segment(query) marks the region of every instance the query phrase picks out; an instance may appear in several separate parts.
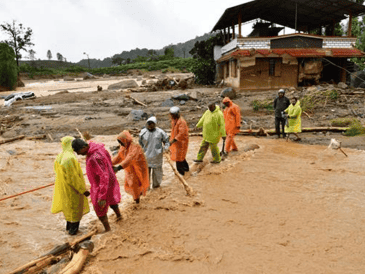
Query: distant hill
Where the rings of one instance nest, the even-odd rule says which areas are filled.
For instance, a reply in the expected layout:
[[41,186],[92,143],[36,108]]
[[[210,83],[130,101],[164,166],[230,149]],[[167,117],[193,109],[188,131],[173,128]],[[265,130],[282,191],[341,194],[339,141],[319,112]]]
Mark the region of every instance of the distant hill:
[[[195,38],[185,42],[176,44],[171,44],[162,48],[163,49],[155,50],[158,55],[164,55],[164,50],[169,47],[174,47],[175,57],[183,57],[187,58],[192,56],[188,53],[194,46],[197,41],[202,41],[206,40],[216,34],[208,33],[201,36],[196,36]],[[145,48],[141,49],[137,48],[129,51],[124,51],[119,54],[115,54],[114,56],[106,58],[102,60],[98,59],[90,59],[90,68],[112,67],[112,58],[116,57],[120,57],[126,59],[130,58],[132,60],[140,56],[145,57],[150,49]],[[88,59],[84,59],[75,64],[85,67],[88,67]]]
[[[54,60],[33,60],[35,61],[29,60],[20,60],[19,63],[20,66],[24,64],[27,64],[34,67],[41,68],[63,69],[65,69],[79,64],[72,63],[70,62],[66,62]],[[87,68],[87,63],[86,66]]]

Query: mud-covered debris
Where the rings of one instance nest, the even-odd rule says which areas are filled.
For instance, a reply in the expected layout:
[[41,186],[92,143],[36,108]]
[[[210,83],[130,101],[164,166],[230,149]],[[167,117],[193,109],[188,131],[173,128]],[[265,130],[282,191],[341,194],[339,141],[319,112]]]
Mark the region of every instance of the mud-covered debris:
[[138,121],[142,119],[147,119],[147,113],[146,113],[142,110],[132,110],[128,116],[127,115],[127,119],[134,121]]
[[172,99],[169,99],[165,100],[163,103],[162,102],[160,106],[163,107],[173,107],[174,105],[174,103]]
[[245,146],[243,150],[245,151],[243,152],[254,151],[256,149],[257,149],[261,148],[256,144],[249,144]]
[[122,81],[108,86],[108,90],[117,90],[131,88],[135,88],[139,87],[139,86],[135,80],[129,79],[128,80],[124,80]]
[[225,89],[221,92],[220,96],[223,97],[221,98],[228,97],[231,99],[235,99],[237,95],[236,96],[236,91],[231,87]]

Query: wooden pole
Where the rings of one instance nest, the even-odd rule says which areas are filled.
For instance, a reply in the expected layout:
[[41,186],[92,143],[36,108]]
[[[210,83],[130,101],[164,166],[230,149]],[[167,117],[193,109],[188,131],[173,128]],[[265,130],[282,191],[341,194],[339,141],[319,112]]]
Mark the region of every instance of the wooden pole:
[[170,158],[168,154],[166,153],[164,153],[164,155],[167,161],[170,165],[175,174],[178,178],[180,182],[181,182],[188,196],[193,196],[194,194],[194,192],[192,188],[187,184],[185,180],[181,175],[176,169],[173,164],[173,163]]
[[227,36],[226,29],[225,27],[223,30],[223,36],[224,44],[226,44],[227,40]]
[[240,11],[238,18],[238,30],[239,34],[238,32],[238,37],[241,38],[242,36],[241,30],[242,20],[242,12]]
[[351,37],[352,35],[352,13],[350,10],[349,15],[349,21],[348,32],[348,36]]
[[232,40],[235,39],[235,25],[233,21],[232,22]]

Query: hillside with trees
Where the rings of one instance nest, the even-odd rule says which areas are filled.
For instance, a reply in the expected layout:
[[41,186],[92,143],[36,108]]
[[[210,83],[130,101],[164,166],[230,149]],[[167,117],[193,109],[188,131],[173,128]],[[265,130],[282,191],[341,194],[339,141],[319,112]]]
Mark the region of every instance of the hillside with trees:
[[[173,44],[168,45],[160,49],[156,50],[144,48],[142,49],[137,48],[129,51],[124,51],[111,57],[106,58],[102,60],[98,59],[89,59],[91,68],[98,68],[116,66],[122,64],[127,64],[131,63],[139,57],[146,57],[151,59],[149,60],[161,59],[160,57],[166,54],[166,49],[169,53],[169,49],[173,49],[174,57],[179,57],[184,58],[193,57],[189,52],[194,46],[196,42],[205,41],[215,34],[208,33],[201,36],[197,36],[193,39],[187,41],[183,43]],[[88,59],[84,59],[75,64],[85,67],[88,67]],[[112,62],[114,58],[114,63]]]

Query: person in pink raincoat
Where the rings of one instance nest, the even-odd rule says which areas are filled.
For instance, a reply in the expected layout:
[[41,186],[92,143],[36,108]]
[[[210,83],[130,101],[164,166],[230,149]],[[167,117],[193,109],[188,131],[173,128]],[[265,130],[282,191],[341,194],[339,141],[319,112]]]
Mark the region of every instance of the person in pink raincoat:
[[102,223],[104,225],[105,231],[110,231],[110,227],[107,215],[108,208],[111,207],[117,216],[117,220],[121,220],[121,214],[119,210],[118,203],[120,203],[121,199],[120,187],[114,172],[110,156],[103,144],[92,142],[88,143],[81,139],[74,139],[72,142],[72,148],[77,154],[86,156],[86,171],[88,179],[91,185],[90,194],[91,200],[95,211],[99,219]]

